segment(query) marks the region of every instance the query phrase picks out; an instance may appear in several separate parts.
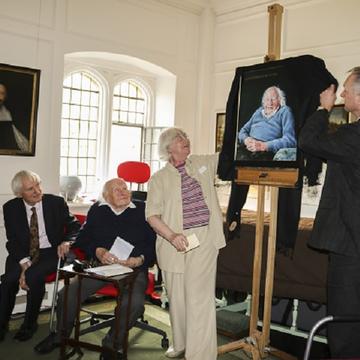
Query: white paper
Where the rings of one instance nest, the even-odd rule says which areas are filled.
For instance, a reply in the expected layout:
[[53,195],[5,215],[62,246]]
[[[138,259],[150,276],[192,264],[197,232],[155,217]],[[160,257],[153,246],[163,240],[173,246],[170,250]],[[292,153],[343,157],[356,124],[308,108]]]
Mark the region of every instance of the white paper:
[[117,237],[114,242],[114,243],[109,251],[112,254],[121,260],[127,260],[132,251],[134,247],[133,245],[119,237]]
[[95,274],[107,277],[129,273],[134,271],[130,268],[119,264],[110,264],[112,265],[107,265],[91,268],[85,269],[86,272],[95,273]]
[[181,252],[184,253],[185,253],[191,250],[200,246],[200,243],[196,235],[194,234],[190,234],[192,235],[187,236],[188,244],[185,251]]

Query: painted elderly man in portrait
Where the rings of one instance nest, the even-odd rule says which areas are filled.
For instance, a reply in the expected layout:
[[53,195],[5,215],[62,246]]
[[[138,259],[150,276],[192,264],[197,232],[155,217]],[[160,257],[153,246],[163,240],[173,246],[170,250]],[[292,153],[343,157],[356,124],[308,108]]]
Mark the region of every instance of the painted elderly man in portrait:
[[237,157],[238,160],[281,160],[296,161],[296,151],[295,124],[293,115],[291,109],[287,106],[284,92],[278,86],[271,86],[265,90],[262,99],[262,104],[240,130],[238,135],[239,145]]

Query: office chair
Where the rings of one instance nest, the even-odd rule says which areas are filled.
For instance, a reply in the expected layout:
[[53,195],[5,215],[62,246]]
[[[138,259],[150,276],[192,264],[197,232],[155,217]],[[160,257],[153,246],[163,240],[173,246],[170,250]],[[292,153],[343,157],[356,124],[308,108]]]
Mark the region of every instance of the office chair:
[[[146,192],[139,190],[140,184],[146,183],[150,177],[150,169],[149,165],[143,162],[133,161],[128,161],[118,165],[117,171],[118,177],[131,184],[129,187],[132,192],[132,201],[136,204],[137,201],[142,202],[146,201]],[[91,316],[81,322],[90,322],[90,327],[80,330],[80,335],[82,335],[110,326],[114,318],[114,314],[95,313],[86,309],[81,309]],[[135,324],[135,327],[154,333],[158,334],[162,336],[161,343],[162,348],[167,349],[169,345],[169,341],[166,332],[151,325],[145,320],[143,314]],[[149,272],[148,275],[148,286],[146,290],[147,299],[151,302],[159,304],[161,302],[159,294],[155,290],[155,277],[153,273]],[[117,295],[117,289],[112,284],[107,284],[95,294],[115,298]],[[132,190],[133,183],[137,184],[137,190]]]

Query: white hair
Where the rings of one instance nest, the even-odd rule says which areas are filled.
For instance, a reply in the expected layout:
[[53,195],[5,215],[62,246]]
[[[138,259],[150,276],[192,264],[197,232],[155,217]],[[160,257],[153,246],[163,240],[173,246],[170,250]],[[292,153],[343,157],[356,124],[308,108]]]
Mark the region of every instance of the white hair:
[[274,90],[276,91],[280,100],[280,107],[286,105],[286,98],[285,94],[279,87],[275,86],[270,86],[272,87],[267,88],[264,93],[262,99],[262,103],[263,107],[264,105],[265,98],[268,92],[273,89]]
[[158,150],[159,156],[161,160],[168,161],[170,157],[169,151],[169,147],[173,142],[176,138],[187,139],[188,139],[188,137],[186,133],[181,129],[176,127],[172,127],[163,131],[160,135],[158,145]]
[[350,75],[352,75],[354,76],[353,87],[356,93],[356,94],[360,94],[360,65],[349,70]]
[[39,175],[31,171],[25,170],[23,170],[16,173],[11,182],[11,187],[13,192],[16,197],[22,197],[23,189],[23,180],[27,179],[36,183],[39,184],[41,183],[41,179]]

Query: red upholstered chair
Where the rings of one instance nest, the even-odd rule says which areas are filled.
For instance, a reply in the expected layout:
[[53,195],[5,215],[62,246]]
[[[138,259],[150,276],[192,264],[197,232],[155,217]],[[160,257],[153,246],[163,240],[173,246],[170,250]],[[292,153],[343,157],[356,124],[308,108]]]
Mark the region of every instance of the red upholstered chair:
[[[133,161],[127,161],[118,165],[117,172],[118,176],[130,184],[129,188],[132,192],[132,200],[135,204],[139,201],[144,202],[146,199],[146,192],[139,190],[140,184],[146,183],[150,177],[150,169],[149,165],[143,162]],[[81,330],[80,334],[82,335],[109,326],[113,318],[114,314],[109,314],[95,313],[82,308],[83,311],[88,312],[91,316],[84,321],[90,321],[91,325],[87,328]],[[161,346],[168,349],[169,343],[166,332],[151,325],[142,316],[134,326],[157,334],[162,335]],[[148,286],[146,290],[147,299],[152,303],[161,304],[160,295],[155,290],[155,276],[152,272],[148,272]],[[98,291],[97,291],[96,295],[100,295],[110,297],[117,297],[117,289],[112,284],[108,284]],[[137,190],[131,190],[134,183],[137,184]]]

